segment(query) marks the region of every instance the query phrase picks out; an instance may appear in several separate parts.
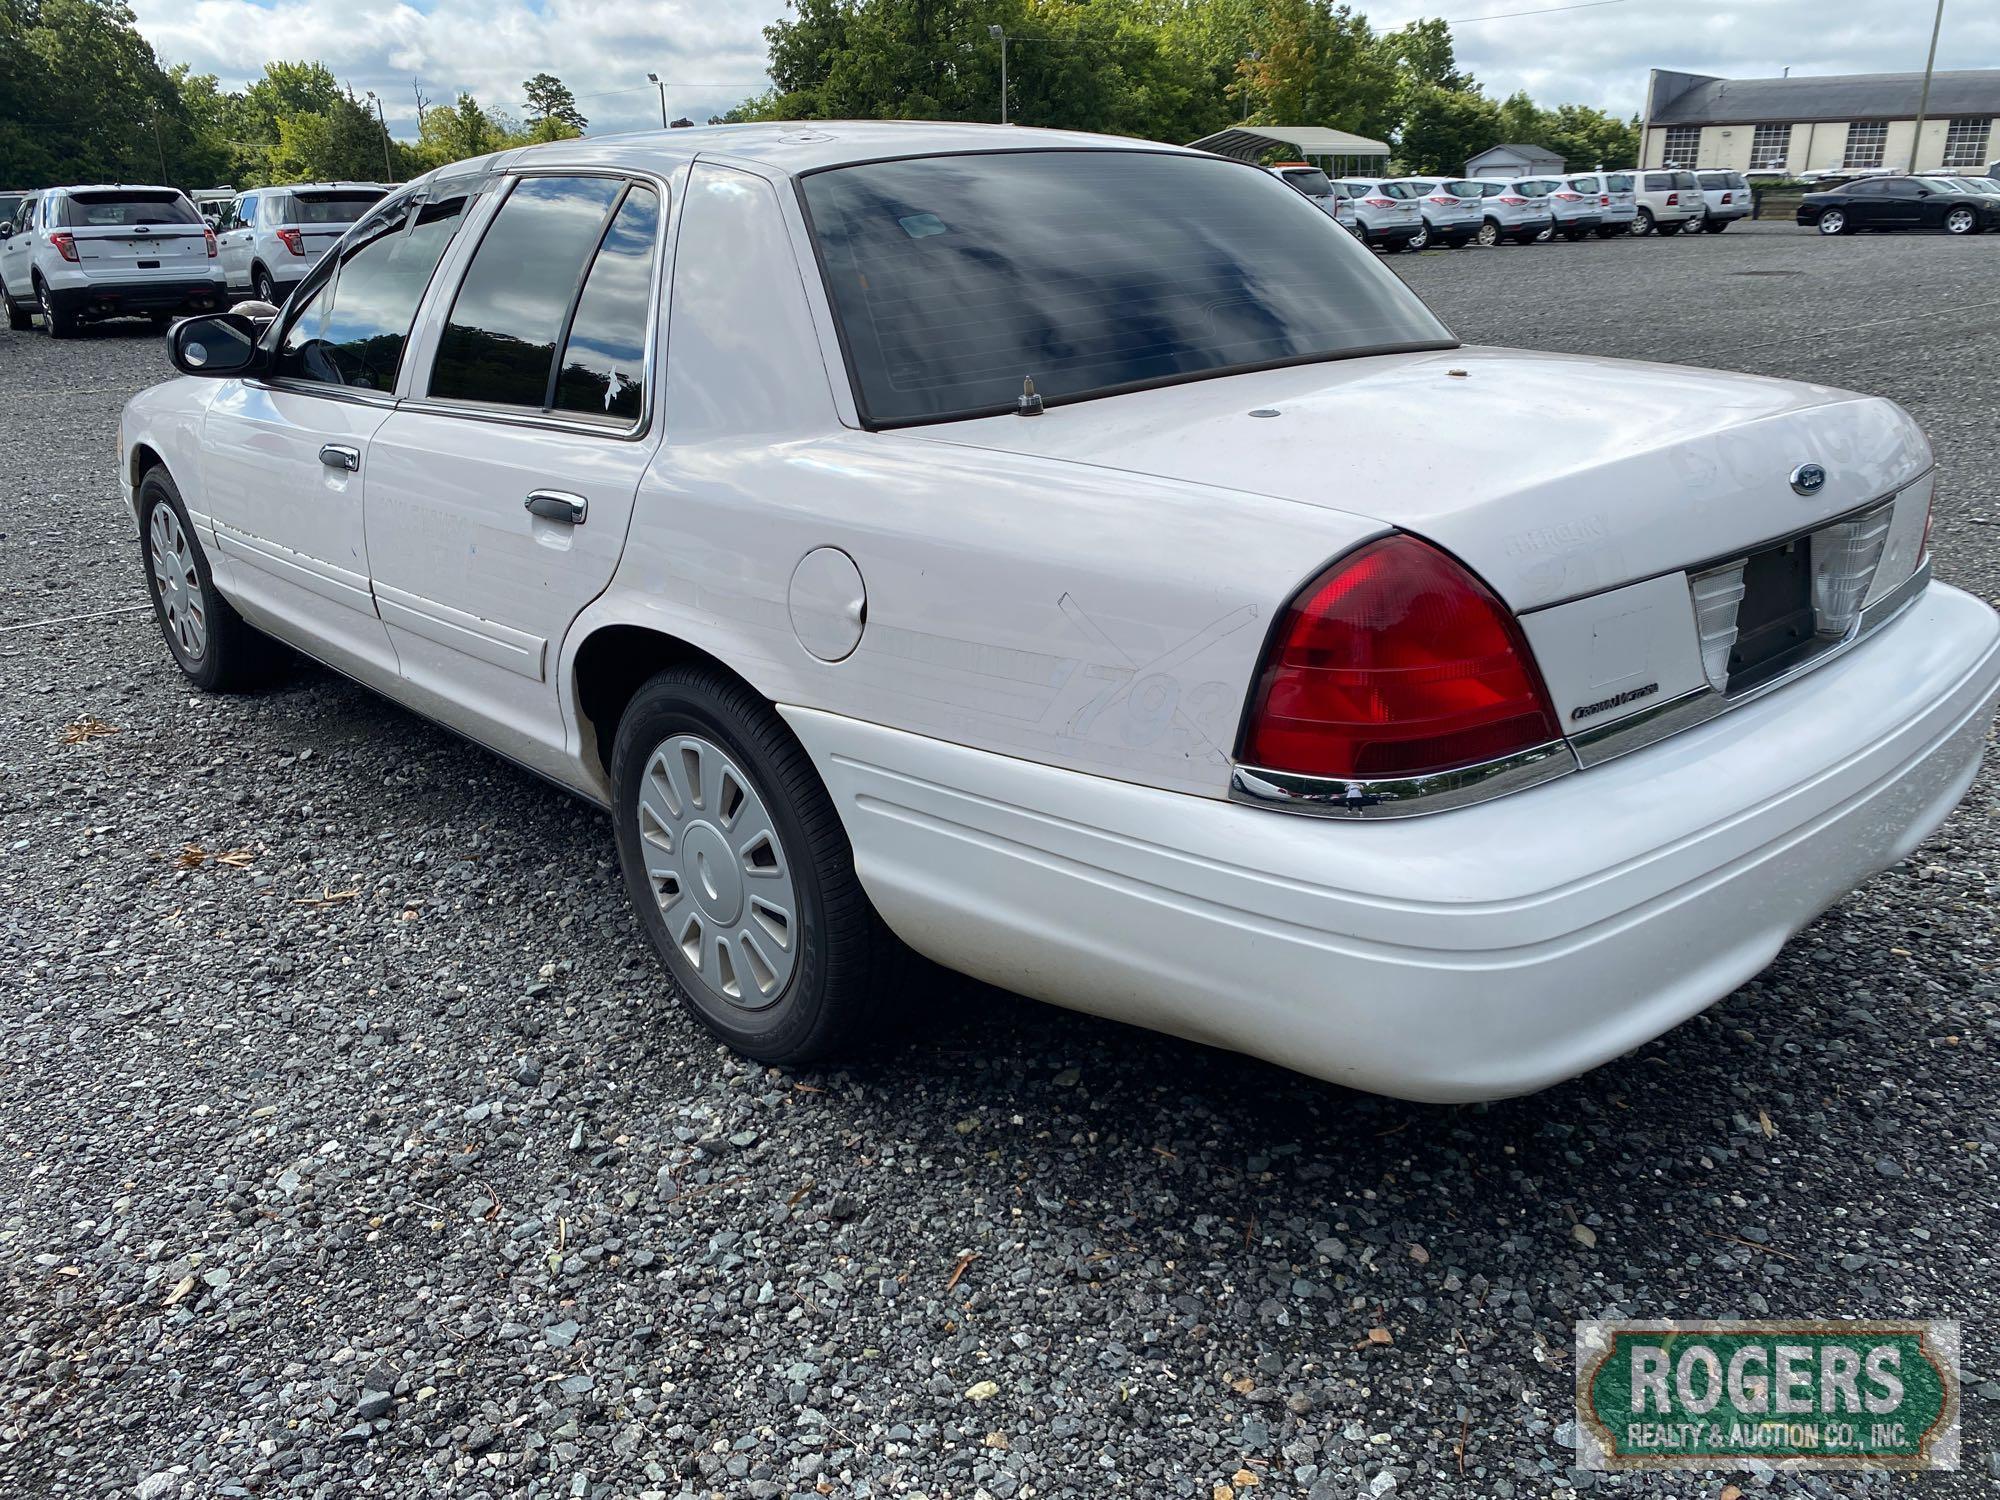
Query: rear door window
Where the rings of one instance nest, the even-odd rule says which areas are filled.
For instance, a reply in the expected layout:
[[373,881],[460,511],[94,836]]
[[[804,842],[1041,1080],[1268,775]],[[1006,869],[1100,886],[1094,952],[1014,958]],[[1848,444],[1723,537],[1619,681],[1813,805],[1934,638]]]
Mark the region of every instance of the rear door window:
[[332,271],[308,295],[281,339],[274,372],[280,377],[379,392],[392,392],[416,311],[432,275],[458,229],[472,199],[462,192],[433,201],[404,200],[357,231]]
[[200,218],[189,201],[178,192],[119,189],[69,194],[61,202],[61,225],[67,228],[181,224],[201,224]]
[[659,206],[654,190],[615,177],[527,177],[518,183],[489,227],[457,291],[431,370],[428,393],[432,398],[538,411],[557,410],[623,422],[635,421],[640,409],[645,338]]

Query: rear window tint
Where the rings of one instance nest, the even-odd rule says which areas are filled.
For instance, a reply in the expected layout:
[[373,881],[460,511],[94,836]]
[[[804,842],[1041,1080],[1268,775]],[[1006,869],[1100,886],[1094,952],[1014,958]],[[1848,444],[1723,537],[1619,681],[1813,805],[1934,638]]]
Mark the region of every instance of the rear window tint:
[[1384,196],[1405,201],[1418,199],[1424,196],[1425,189],[1419,185],[1407,182],[1388,182],[1381,185],[1380,191]]
[[1316,169],[1287,169],[1280,174],[1288,183],[1306,196],[1314,198],[1325,198],[1332,195],[1332,186],[1324,173]]
[[1607,190],[1615,193],[1630,192],[1634,190],[1634,182],[1631,174],[1609,174],[1605,179]]
[[1600,179],[1594,176],[1587,176],[1570,179],[1571,186],[1578,191],[1582,192],[1595,193],[1603,191]]
[[1465,197],[1478,197],[1482,195],[1482,184],[1469,180],[1451,180],[1440,184],[1443,190],[1452,196]]
[[340,193],[292,193],[289,222],[302,225],[342,225],[354,222],[385,195],[379,191],[359,191]]
[[1532,198],[1546,197],[1552,190],[1553,184],[1546,181],[1537,180],[1521,182],[1513,185],[1513,190],[1517,195]]
[[198,224],[202,221],[190,202],[179,193],[116,190],[69,195],[61,200],[61,222],[64,227],[105,227],[169,224]]

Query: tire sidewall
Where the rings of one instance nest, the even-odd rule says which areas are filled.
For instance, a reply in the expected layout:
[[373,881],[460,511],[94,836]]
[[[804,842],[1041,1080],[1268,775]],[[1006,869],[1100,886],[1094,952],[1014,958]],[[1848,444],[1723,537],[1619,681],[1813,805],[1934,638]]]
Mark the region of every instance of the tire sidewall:
[[[751,723],[697,671],[670,671],[640,691],[620,723],[612,764],[613,808],[617,853],[627,892],[643,928],[662,960],[684,1005],[708,1028],[735,1050],[755,1056],[806,1050],[827,1021],[821,1010],[829,979],[827,882],[822,850],[815,847],[782,774]],[[711,996],[673,941],[645,871],[637,814],[640,785],[654,749],[674,735],[692,732],[714,741],[752,779],[777,832],[791,871],[800,914],[800,951],[792,974],[780,999],[757,1011],[741,1010]],[[852,865],[843,837],[837,857]]]
[[1821,214],[1815,226],[1821,235],[1831,236],[1843,233],[1846,223],[1845,216],[1837,210],[1829,210]]
[[1970,234],[1975,226],[1975,221],[1969,210],[1960,209],[1951,211],[1946,217],[1944,226],[1948,234],[1959,236]]
[[1641,207],[1636,214],[1629,233],[1635,236],[1644,237],[1652,234],[1656,227],[1656,220],[1649,209]]
[[[177,666],[192,683],[204,691],[215,691],[222,677],[221,638],[227,605],[215,587],[209,562],[178,491],[162,468],[155,467],[141,481],[138,512],[141,564],[159,633]],[[172,509],[189,543],[199,583],[206,622],[206,641],[203,657],[191,664],[168,629],[150,554],[152,517],[161,504]]]

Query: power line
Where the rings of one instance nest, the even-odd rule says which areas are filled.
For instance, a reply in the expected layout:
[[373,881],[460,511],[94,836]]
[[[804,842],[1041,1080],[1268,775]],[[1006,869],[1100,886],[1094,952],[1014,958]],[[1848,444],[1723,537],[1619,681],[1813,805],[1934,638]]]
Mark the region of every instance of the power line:
[[1449,20],[1445,24],[1455,26],[1504,19],[1536,16],[1627,3],[1629,0],[1580,0],[1580,3],[1567,4],[1532,10],[1483,15]]

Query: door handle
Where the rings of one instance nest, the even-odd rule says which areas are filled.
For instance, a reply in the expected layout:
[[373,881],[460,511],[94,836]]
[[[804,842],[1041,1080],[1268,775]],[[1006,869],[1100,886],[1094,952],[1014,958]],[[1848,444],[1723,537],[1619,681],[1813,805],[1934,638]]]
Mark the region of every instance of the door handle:
[[361,458],[359,450],[348,445],[330,443],[322,446],[319,452],[319,460],[324,466],[349,472],[359,471]]
[[584,523],[587,515],[587,498],[560,490],[544,489],[530,492],[525,501],[525,508],[535,516],[565,524],[578,525]]

